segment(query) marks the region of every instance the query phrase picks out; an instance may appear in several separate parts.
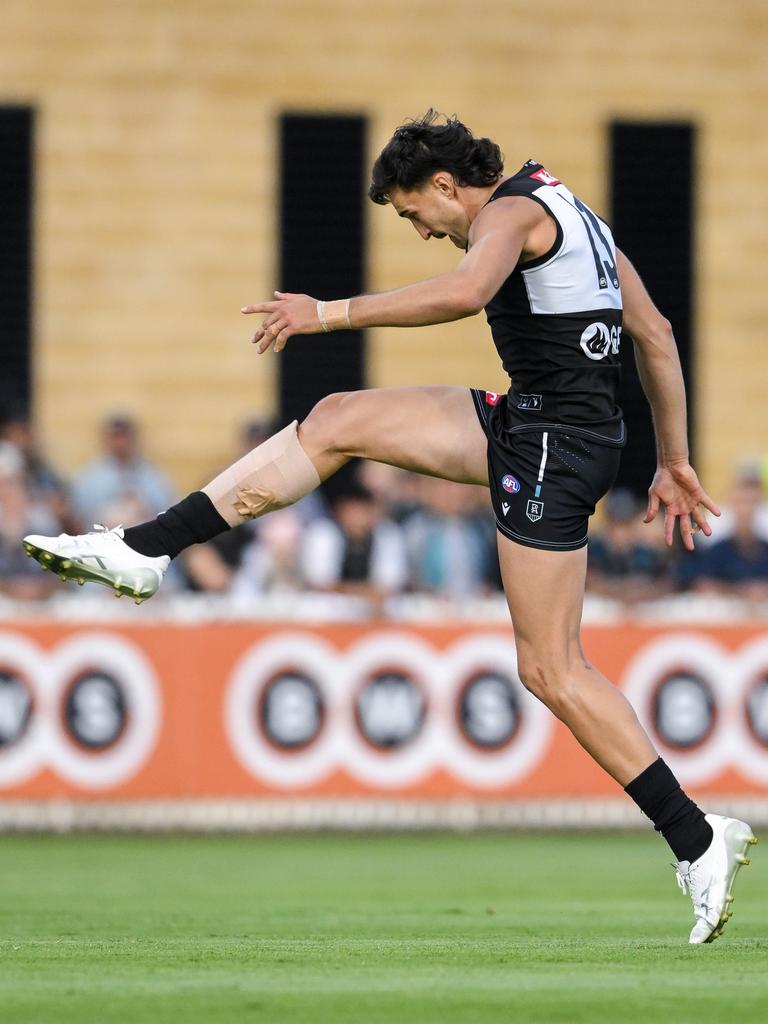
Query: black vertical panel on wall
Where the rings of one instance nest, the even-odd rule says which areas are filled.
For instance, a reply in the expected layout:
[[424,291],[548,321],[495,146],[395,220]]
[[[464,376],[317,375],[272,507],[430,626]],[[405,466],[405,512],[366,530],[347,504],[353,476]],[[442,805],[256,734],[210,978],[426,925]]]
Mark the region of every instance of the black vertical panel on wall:
[[[689,123],[616,121],[610,127],[611,179],[612,209],[610,218],[616,243],[634,264],[658,308],[672,322],[687,386],[689,425],[694,424],[694,342],[693,333],[694,277],[693,257],[695,202],[695,127]],[[639,382],[630,340],[627,336],[622,347],[623,376],[621,401],[629,436],[629,449],[622,462],[618,483],[642,495],[647,489],[656,463],[650,410]]]
[[30,398],[32,245],[33,147],[34,113],[30,107],[0,105],[0,349],[3,361],[2,380],[0,384],[0,407],[26,405]]
[[[365,284],[366,120],[359,116],[286,114],[280,119],[280,172],[281,176],[279,290],[308,294],[327,300],[347,297],[363,292]],[[343,331],[292,338],[279,356],[280,415],[283,422],[303,418],[318,400],[333,392],[358,389],[364,386],[364,336],[362,331]]]

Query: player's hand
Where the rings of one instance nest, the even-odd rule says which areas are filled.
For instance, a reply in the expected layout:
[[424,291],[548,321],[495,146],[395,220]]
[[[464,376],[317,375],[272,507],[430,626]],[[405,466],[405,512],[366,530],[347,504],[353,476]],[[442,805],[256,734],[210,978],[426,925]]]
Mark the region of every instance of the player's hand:
[[687,461],[658,467],[648,493],[649,497],[648,507],[644,522],[649,523],[655,519],[661,505],[664,506],[664,534],[667,545],[672,545],[677,520],[684,546],[690,551],[694,550],[693,536],[700,531],[708,537],[713,532],[707,520],[707,510],[716,516],[720,516],[720,509],[702,488],[695,472]]
[[267,314],[252,338],[252,343],[258,345],[259,354],[265,353],[273,345],[275,353],[281,351],[291,336],[319,333],[322,329],[317,312],[317,299],[303,294],[283,293],[275,291],[275,300],[242,307],[241,312],[245,314]]

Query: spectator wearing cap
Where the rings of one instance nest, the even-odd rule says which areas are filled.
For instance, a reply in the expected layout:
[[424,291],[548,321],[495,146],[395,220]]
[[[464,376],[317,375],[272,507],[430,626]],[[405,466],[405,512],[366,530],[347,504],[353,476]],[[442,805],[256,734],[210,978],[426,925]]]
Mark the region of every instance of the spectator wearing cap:
[[167,477],[141,454],[138,428],[134,419],[126,414],[117,414],[108,418],[102,429],[103,454],[83,469],[72,482],[71,495],[73,510],[85,529],[99,521],[111,526],[119,521],[128,527],[156,515],[171,505],[175,499],[175,493]]
[[602,525],[590,535],[588,550],[587,589],[591,592],[629,603],[653,599],[671,591],[674,583],[669,557],[661,543],[661,538],[654,525],[643,524],[641,505],[631,492],[621,487],[610,491],[602,503]]
[[52,574],[42,575],[36,563],[27,557],[22,545],[22,538],[31,532],[47,535],[59,533],[61,526],[46,503],[32,494],[26,480],[25,461],[21,452],[8,441],[0,441],[0,593],[16,599],[29,600],[40,600],[48,597],[59,584]]
[[761,602],[768,601],[768,542],[757,530],[758,515],[763,499],[762,485],[756,487],[755,480],[739,474],[728,500],[729,518],[729,535],[699,550],[694,560],[683,564],[685,575],[682,580],[684,586],[699,592],[710,593]]

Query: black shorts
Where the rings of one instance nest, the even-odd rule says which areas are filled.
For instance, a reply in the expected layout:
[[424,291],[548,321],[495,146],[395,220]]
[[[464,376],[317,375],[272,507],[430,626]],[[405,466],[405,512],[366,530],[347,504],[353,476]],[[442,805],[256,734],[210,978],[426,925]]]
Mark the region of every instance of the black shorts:
[[507,396],[472,388],[472,394],[479,419],[488,441],[488,463],[491,497],[498,530],[513,541],[526,546],[548,550],[573,551],[587,544],[587,524],[597,502],[611,487],[617,475],[621,454],[620,447],[600,443],[562,428],[509,430],[504,426]]

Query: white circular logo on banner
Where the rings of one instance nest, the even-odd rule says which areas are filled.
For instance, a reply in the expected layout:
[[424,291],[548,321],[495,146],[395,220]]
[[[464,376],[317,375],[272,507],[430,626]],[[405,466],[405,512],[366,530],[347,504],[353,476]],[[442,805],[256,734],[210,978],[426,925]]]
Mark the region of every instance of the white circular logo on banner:
[[[541,760],[551,740],[554,718],[549,710],[524,687],[517,674],[517,656],[513,639],[490,635],[472,637],[458,642],[445,652],[445,665],[448,672],[446,697],[450,710],[450,724],[445,751],[446,763],[454,775],[476,786],[490,788],[508,785],[529,774]],[[493,748],[482,749],[466,737],[466,723],[461,721],[462,700],[468,683],[483,676],[490,679],[503,680],[513,698],[508,708],[496,721],[496,725],[508,723],[509,735],[507,741]],[[500,703],[500,693],[497,688],[494,699],[495,704]],[[513,706],[516,712],[516,721],[512,722]]]
[[621,686],[654,743],[683,784],[703,784],[715,778],[728,768],[735,768],[747,777],[759,783],[768,783],[768,742],[761,739],[768,721],[768,705],[765,701],[765,682],[768,677],[768,638],[760,637],[736,651],[729,651],[718,642],[702,634],[676,633],[652,640],[634,657],[625,670]]
[[51,651],[45,651],[21,635],[5,633],[0,634],[0,786],[14,786],[27,780],[47,766],[64,780],[86,789],[100,789],[117,785],[134,775],[146,761],[156,744],[161,722],[161,704],[154,672],[142,652],[122,637],[106,633],[80,633],[60,643]]
[[[333,679],[337,664],[336,652],[327,642],[305,633],[281,633],[276,637],[254,644],[237,663],[229,684],[224,709],[225,728],[237,758],[249,774],[280,787],[308,786],[321,780],[334,768],[338,755],[339,728],[337,702],[329,681]],[[280,713],[269,701],[276,698],[269,690],[277,685],[279,679],[292,688],[282,696],[285,703]],[[310,736],[307,728],[311,715],[306,698],[310,692],[317,694],[317,727]],[[287,735],[296,738],[302,734],[305,741],[297,745],[279,741]],[[279,730],[275,728],[278,713],[281,717]]]

